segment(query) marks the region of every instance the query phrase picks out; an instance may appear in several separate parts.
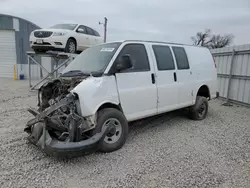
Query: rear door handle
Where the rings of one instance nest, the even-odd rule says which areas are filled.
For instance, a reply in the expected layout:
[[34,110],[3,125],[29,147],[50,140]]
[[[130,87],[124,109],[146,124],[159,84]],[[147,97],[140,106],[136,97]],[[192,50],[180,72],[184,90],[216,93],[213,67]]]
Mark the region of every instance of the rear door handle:
[[155,84],[155,74],[153,72],[151,75],[152,84]]
[[175,71],[174,73],[174,80],[176,83],[177,80],[177,76]]

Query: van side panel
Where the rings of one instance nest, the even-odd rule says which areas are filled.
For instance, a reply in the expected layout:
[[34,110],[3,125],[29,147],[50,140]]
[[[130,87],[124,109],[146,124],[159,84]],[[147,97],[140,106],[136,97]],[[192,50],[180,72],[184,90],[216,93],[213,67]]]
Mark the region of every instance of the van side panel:
[[[194,88],[193,95],[196,96],[199,89],[202,85],[207,85],[209,89],[210,93],[210,98],[212,98],[216,97],[217,81],[217,70],[214,64],[214,61],[209,49],[201,47],[186,46],[185,49],[186,50],[193,76],[194,80]],[[194,98],[193,99],[195,103],[195,97]]]

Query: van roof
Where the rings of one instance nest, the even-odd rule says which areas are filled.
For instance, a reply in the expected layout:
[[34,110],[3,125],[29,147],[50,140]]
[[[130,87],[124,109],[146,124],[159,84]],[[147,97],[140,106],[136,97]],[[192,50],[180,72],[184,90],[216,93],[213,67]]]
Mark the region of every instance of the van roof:
[[197,46],[189,44],[175,43],[171,42],[157,41],[142,40],[122,40],[118,41],[111,41],[107,43],[118,42],[123,42],[121,43],[126,42],[141,42],[152,43],[167,44],[177,45],[188,46],[199,47],[204,48],[206,47],[201,46]]

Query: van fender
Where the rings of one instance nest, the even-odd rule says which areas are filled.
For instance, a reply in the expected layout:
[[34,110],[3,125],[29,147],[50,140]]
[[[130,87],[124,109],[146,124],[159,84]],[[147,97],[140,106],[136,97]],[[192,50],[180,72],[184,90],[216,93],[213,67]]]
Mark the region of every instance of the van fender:
[[115,101],[106,100],[102,102],[97,105],[94,109],[92,114],[94,114],[87,117],[85,117],[88,122],[95,125],[97,124],[97,115],[98,111],[100,108],[102,106],[106,104],[107,104],[111,105],[110,104],[115,106],[119,106],[119,102]]
[[208,85],[204,83],[200,84],[199,83],[198,87],[195,88],[197,88],[194,92],[194,96],[193,101],[195,104],[197,94],[198,94],[199,89],[203,86],[206,86],[208,88],[209,96],[211,96],[210,92],[209,85]]

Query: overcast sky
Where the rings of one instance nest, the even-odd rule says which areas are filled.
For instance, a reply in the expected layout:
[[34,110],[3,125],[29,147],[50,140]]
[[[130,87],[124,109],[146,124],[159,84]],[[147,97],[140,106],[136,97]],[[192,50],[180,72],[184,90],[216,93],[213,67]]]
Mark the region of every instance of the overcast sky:
[[137,39],[156,40],[187,43],[191,43],[190,37],[196,34],[197,31],[202,31],[206,28],[210,28],[214,33],[221,34],[225,34],[232,33],[235,37],[234,44],[243,44],[250,43],[250,0],[38,0],[0,0],[0,13],[9,14],[24,18],[42,27],[47,27],[57,23],[79,23],[87,25],[94,28],[103,35],[103,26],[98,24],[99,21],[103,21],[105,15],[108,19],[108,41],[128,39]]

